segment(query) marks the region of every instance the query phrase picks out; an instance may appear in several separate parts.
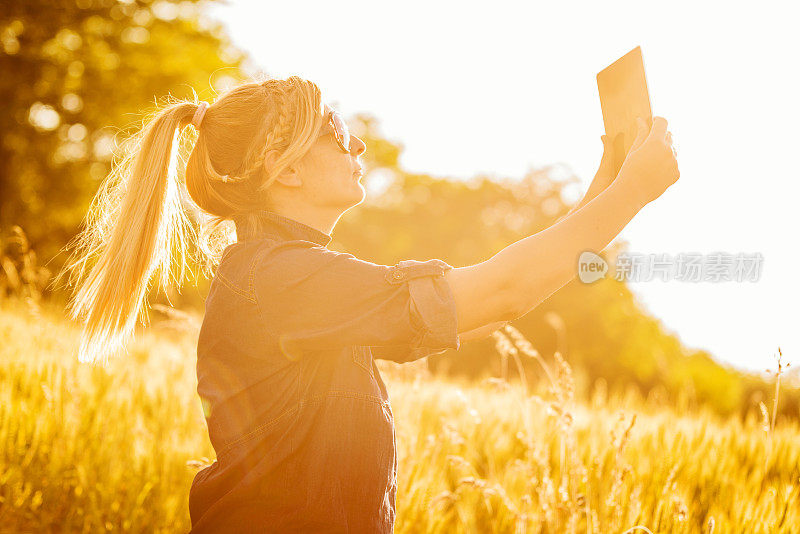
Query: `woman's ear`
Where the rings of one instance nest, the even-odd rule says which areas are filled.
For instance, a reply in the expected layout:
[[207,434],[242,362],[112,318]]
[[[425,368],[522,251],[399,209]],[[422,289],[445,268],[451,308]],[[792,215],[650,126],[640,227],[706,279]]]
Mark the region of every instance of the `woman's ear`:
[[[280,174],[275,179],[275,181],[279,182],[283,185],[289,187],[298,187],[302,185],[298,170],[296,165],[290,165],[282,170]],[[275,164],[281,153],[274,149],[267,151],[264,159],[263,172],[267,175]]]

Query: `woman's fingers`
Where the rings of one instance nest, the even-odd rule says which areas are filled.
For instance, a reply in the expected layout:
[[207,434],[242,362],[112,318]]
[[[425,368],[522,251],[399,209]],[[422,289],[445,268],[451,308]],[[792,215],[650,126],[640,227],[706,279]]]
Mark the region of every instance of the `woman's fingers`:
[[659,116],[655,116],[653,120],[653,124],[650,132],[649,137],[653,137],[657,139],[666,137],[665,136],[667,128],[667,120],[663,117]]
[[670,131],[667,131],[665,138],[666,141],[670,146],[672,150],[674,156],[677,158],[677,152],[675,147],[673,141],[672,135]]

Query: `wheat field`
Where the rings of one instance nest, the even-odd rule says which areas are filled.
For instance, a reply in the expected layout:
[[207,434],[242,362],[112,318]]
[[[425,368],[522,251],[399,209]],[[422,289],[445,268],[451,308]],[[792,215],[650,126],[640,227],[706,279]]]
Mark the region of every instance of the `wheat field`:
[[[716,532],[797,532],[800,528],[800,429],[796,423],[769,424],[768,415],[724,420],[703,409],[661,405],[632,396],[607,396],[601,387],[592,387],[587,402],[576,402],[575,388],[584,387],[565,360],[542,360],[542,376],[549,374],[553,385],[528,391],[522,381],[491,379],[473,384],[431,377],[422,361],[402,366],[380,360],[379,364],[389,389],[397,427],[399,483],[395,532],[498,532],[521,533],[591,532]],[[214,457],[195,388],[196,320],[174,320],[140,331],[126,358],[113,360],[107,370],[76,363],[74,352],[80,331],[55,306],[33,307],[20,301],[3,301],[0,310],[0,532],[188,532],[188,491],[195,472]],[[539,356],[511,331],[496,337],[498,352],[486,356],[515,364],[518,358]]]

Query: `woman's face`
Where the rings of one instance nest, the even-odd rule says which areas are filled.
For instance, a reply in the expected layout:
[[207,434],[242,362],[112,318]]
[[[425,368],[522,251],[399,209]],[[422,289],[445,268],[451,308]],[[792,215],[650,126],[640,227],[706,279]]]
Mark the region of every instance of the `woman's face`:
[[[312,205],[322,208],[336,208],[343,211],[362,202],[365,196],[365,190],[360,180],[362,165],[358,158],[365,152],[366,146],[360,138],[350,134],[350,153],[345,153],[340,147],[336,139],[333,127],[329,121],[322,129],[318,138],[297,166],[298,176],[302,183],[303,195]],[[327,113],[332,109],[326,105],[325,109]]]

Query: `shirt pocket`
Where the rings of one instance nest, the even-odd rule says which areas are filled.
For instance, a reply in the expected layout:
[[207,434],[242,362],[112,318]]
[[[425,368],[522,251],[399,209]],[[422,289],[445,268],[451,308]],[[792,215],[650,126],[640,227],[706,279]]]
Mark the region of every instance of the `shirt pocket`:
[[372,366],[373,360],[369,346],[351,346],[352,359],[355,364],[369,374],[369,376],[374,378],[373,365]]

